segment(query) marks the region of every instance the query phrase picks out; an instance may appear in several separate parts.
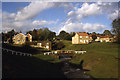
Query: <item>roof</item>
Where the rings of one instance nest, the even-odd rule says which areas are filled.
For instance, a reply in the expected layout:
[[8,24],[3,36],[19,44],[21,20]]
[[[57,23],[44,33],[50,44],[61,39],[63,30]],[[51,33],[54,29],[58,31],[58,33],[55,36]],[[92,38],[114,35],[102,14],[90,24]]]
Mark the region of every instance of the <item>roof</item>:
[[110,35],[106,35],[104,36],[99,37],[101,38],[112,38],[114,36]]
[[19,33],[16,35],[13,36],[15,37],[19,35],[27,36],[22,33]]
[[90,37],[92,37],[91,33],[89,36]]
[[88,36],[88,34],[86,33],[77,33],[78,35],[83,36]]

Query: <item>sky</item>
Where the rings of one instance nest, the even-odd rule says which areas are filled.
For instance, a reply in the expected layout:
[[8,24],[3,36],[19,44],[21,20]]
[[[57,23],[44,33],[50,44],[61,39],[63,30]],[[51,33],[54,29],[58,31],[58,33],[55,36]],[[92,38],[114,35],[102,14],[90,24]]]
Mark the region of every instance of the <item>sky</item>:
[[2,10],[1,9],[2,13],[2,31],[5,32],[9,31],[13,29],[18,32],[21,31],[24,33],[27,31],[35,29],[39,29],[45,27],[49,28],[50,30],[56,32],[58,35],[59,33],[59,32],[63,30],[70,33],[71,32],[90,32],[103,33],[103,31],[107,29],[110,30],[112,29],[112,21],[117,18],[118,18],[118,11],[119,13],[118,3],[116,2],[92,2],[94,3],[90,2],[86,3],[87,2],[2,2]]

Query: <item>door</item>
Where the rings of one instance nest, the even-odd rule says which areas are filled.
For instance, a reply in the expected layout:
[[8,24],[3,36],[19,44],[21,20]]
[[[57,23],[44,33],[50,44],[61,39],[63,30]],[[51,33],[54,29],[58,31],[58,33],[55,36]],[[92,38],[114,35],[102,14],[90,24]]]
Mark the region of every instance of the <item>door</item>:
[[84,42],[85,44],[85,39]]

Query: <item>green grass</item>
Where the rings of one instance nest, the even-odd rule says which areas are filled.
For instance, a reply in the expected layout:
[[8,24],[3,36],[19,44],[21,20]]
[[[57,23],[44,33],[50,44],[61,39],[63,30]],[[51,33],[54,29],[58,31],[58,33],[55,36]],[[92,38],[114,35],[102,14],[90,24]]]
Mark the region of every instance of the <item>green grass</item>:
[[51,58],[47,56],[42,56],[41,54],[41,59],[39,58],[34,57],[36,56],[31,57],[27,57],[21,56],[12,55],[9,53],[5,53],[7,52],[3,51],[2,60],[3,61],[2,68],[2,76],[3,80],[5,78],[16,78],[14,79],[23,78],[65,78],[65,77],[62,71],[61,70],[61,64],[59,63],[53,63],[49,61],[53,58],[51,56]]
[[[64,40],[63,43],[65,44],[65,48],[64,46],[63,50],[78,50],[78,51],[82,49],[83,50],[88,51],[84,54],[80,55],[76,55],[70,62],[73,64],[78,64],[76,65],[80,64],[81,60],[84,60],[83,65],[83,69],[86,69],[91,70],[86,73],[94,77],[95,78],[117,78],[118,76],[118,60],[114,58],[118,58],[118,51],[120,48],[118,48],[118,44],[114,43],[97,43],[99,42],[89,44],[75,45],[73,45],[71,41]],[[34,69],[30,72],[34,71],[34,72],[38,70],[38,71],[42,71],[37,73],[39,73],[43,72],[48,75],[46,72],[49,72],[50,73],[54,71],[56,73],[59,73],[60,72],[58,67],[59,67],[60,60],[56,57],[59,57],[55,55],[46,55],[40,54],[36,54],[35,53],[34,58],[27,59],[17,58],[19,62],[19,59],[22,60],[21,65],[26,61],[27,64],[23,64],[28,67],[31,66],[30,69],[31,71],[32,67]],[[7,57],[6,56],[6,60],[10,61],[11,59],[13,62],[13,64],[15,60],[13,60],[14,58]],[[18,64],[14,64],[15,66],[20,65]],[[47,69],[49,71],[46,71],[46,67]],[[8,58],[10,58],[10,60],[7,59]],[[30,64],[29,65],[29,66],[26,65]],[[12,67],[14,67],[13,65]],[[30,75],[32,75],[31,73]],[[58,75],[60,74],[56,74]],[[36,67],[37,66],[39,67]]]
[[59,57],[55,55],[48,55],[38,54],[36,55],[32,55],[35,57],[39,59],[53,63],[59,63],[61,61],[57,58]]
[[84,68],[89,70],[91,70],[87,72],[87,73],[96,78],[117,78],[118,76],[118,60],[114,58],[118,58],[118,44],[114,43],[97,43],[99,42],[89,44],[87,45],[88,44],[76,45],[78,44],[74,45],[70,42],[72,41],[63,41],[65,45],[65,48],[62,49],[67,50],[81,50],[81,48],[86,51],[88,52],[82,55],[76,55],[76,57],[72,59],[71,63],[78,64],[80,64],[81,60],[84,60],[83,67]]

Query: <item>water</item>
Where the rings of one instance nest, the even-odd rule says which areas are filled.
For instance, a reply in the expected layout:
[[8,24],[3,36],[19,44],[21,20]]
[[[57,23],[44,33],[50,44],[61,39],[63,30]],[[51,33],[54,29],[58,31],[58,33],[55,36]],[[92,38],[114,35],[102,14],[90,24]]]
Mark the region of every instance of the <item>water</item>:
[[72,64],[68,61],[72,60],[72,56],[64,55],[60,55],[59,58],[63,63],[65,65],[62,67],[62,71],[63,71],[65,76],[70,79],[73,78],[90,78],[88,79],[93,80],[91,76],[87,75],[84,70],[77,67],[73,66],[73,64]]

